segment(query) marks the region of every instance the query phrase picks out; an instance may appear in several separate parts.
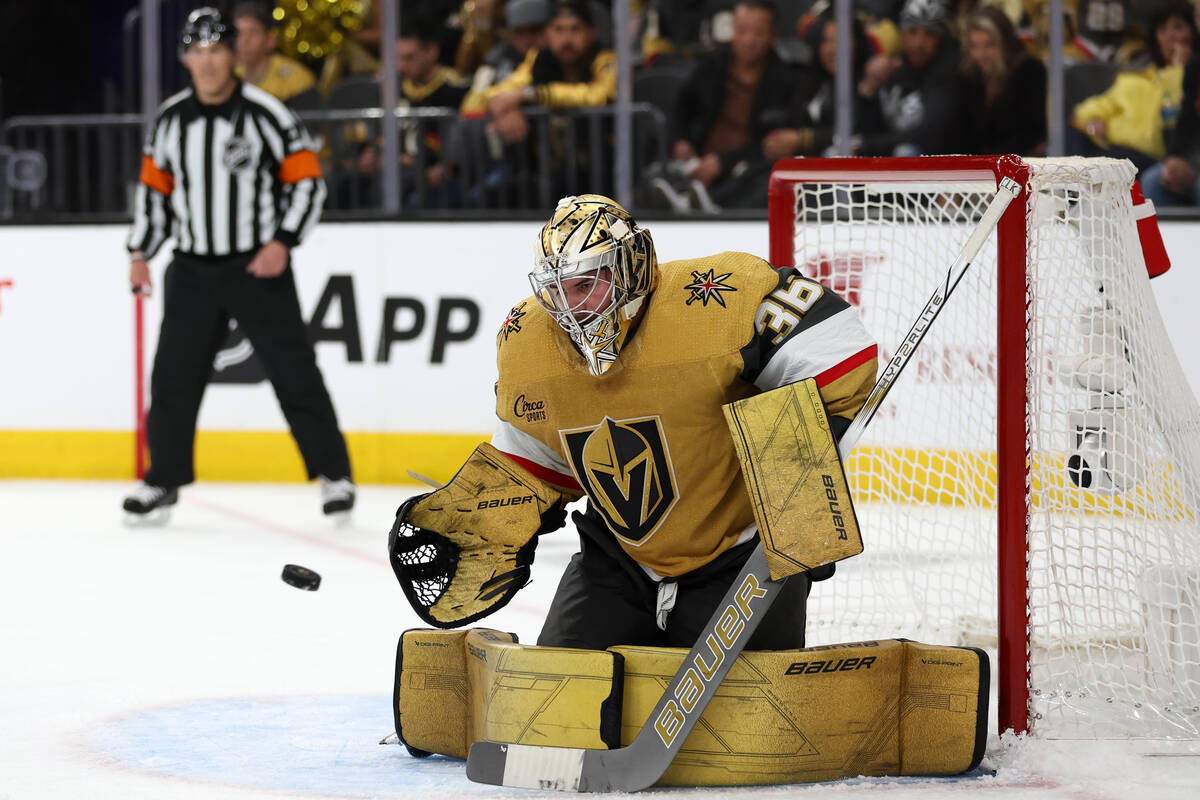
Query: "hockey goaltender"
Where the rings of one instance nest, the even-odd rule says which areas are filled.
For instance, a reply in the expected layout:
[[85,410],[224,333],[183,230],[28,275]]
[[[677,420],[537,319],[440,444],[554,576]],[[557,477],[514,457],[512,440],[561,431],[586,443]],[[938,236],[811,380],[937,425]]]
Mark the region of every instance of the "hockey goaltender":
[[442,630],[468,625],[501,608],[527,583],[538,537],[564,526],[566,503],[587,496],[586,512],[572,514],[582,544],[564,572],[536,646],[519,645],[513,635],[487,629],[406,631],[398,648],[394,706],[397,735],[412,753],[468,757],[468,776],[485,782],[568,790],[638,789],[652,784],[739,785],[829,780],[845,776],[954,774],[976,768],[982,756],[987,714],[988,660],[982,651],[891,639],[804,649],[805,606],[811,582],[832,577],[835,562],[863,549],[837,446],[875,385],[878,349],[851,306],[827,287],[743,252],[658,264],[651,234],[610,198],[585,195],[563,198],[538,237],[530,280],[535,294],[512,308],[498,335],[497,428],[490,444],[481,444],[446,486],[403,503],[389,537],[390,562],[410,603],[425,622]]

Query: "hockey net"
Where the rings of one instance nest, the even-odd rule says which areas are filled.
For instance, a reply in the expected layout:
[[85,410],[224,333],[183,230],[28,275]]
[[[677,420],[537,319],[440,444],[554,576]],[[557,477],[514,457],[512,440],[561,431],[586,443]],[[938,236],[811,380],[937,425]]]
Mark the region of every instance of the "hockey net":
[[771,261],[797,267],[855,303],[886,360],[936,287],[1005,175],[1024,186],[865,433],[847,465],[867,552],[840,564],[835,578],[813,587],[807,616],[810,645],[894,636],[991,648],[997,657],[1000,726],[1051,737],[1200,738],[1200,411],[1171,347],[1152,294],[1130,200],[1133,171],[1127,162],[1101,159],[1026,160],[1009,157],[932,157],[916,159],[810,159],[780,161],[771,179]]

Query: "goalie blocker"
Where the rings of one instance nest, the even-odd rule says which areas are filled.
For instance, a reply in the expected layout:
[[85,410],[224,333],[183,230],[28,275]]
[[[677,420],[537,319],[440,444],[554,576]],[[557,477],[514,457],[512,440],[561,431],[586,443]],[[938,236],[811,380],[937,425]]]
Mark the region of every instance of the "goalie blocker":
[[[975,769],[982,757],[986,735],[989,662],[983,650],[934,646],[902,640],[886,640],[785,651],[743,651],[659,784],[668,785],[755,785],[820,781],[860,775],[950,775]],[[665,685],[688,653],[683,649],[621,646],[602,651],[520,646],[513,635],[482,628],[460,631],[409,630],[403,634],[398,647],[394,705],[397,736],[411,749],[464,758],[475,741],[491,741],[511,745],[551,745],[561,748],[611,749],[629,744],[647,720]]]
[[[809,571],[861,553],[863,545],[838,447],[816,380],[810,378],[722,406],[739,459],[772,579],[780,580],[803,571]],[[827,575],[816,573],[813,579],[820,580]]]

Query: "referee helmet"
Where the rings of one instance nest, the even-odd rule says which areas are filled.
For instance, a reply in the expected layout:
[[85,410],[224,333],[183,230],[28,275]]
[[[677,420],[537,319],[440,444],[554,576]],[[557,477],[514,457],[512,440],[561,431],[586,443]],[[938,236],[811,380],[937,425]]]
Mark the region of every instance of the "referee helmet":
[[232,50],[236,50],[236,27],[224,21],[220,12],[215,7],[205,6],[190,12],[181,30],[179,40],[179,49],[181,57],[191,45],[197,44],[204,45],[223,44]]

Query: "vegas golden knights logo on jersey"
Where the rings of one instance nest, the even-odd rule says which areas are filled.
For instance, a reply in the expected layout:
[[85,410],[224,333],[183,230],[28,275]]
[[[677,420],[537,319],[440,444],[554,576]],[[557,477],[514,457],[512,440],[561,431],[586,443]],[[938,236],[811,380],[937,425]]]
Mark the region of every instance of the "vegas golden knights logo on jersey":
[[606,417],[600,425],[559,432],[575,476],[613,532],[633,546],[638,546],[648,539],[665,519],[678,499],[677,485],[659,416],[614,420]]

